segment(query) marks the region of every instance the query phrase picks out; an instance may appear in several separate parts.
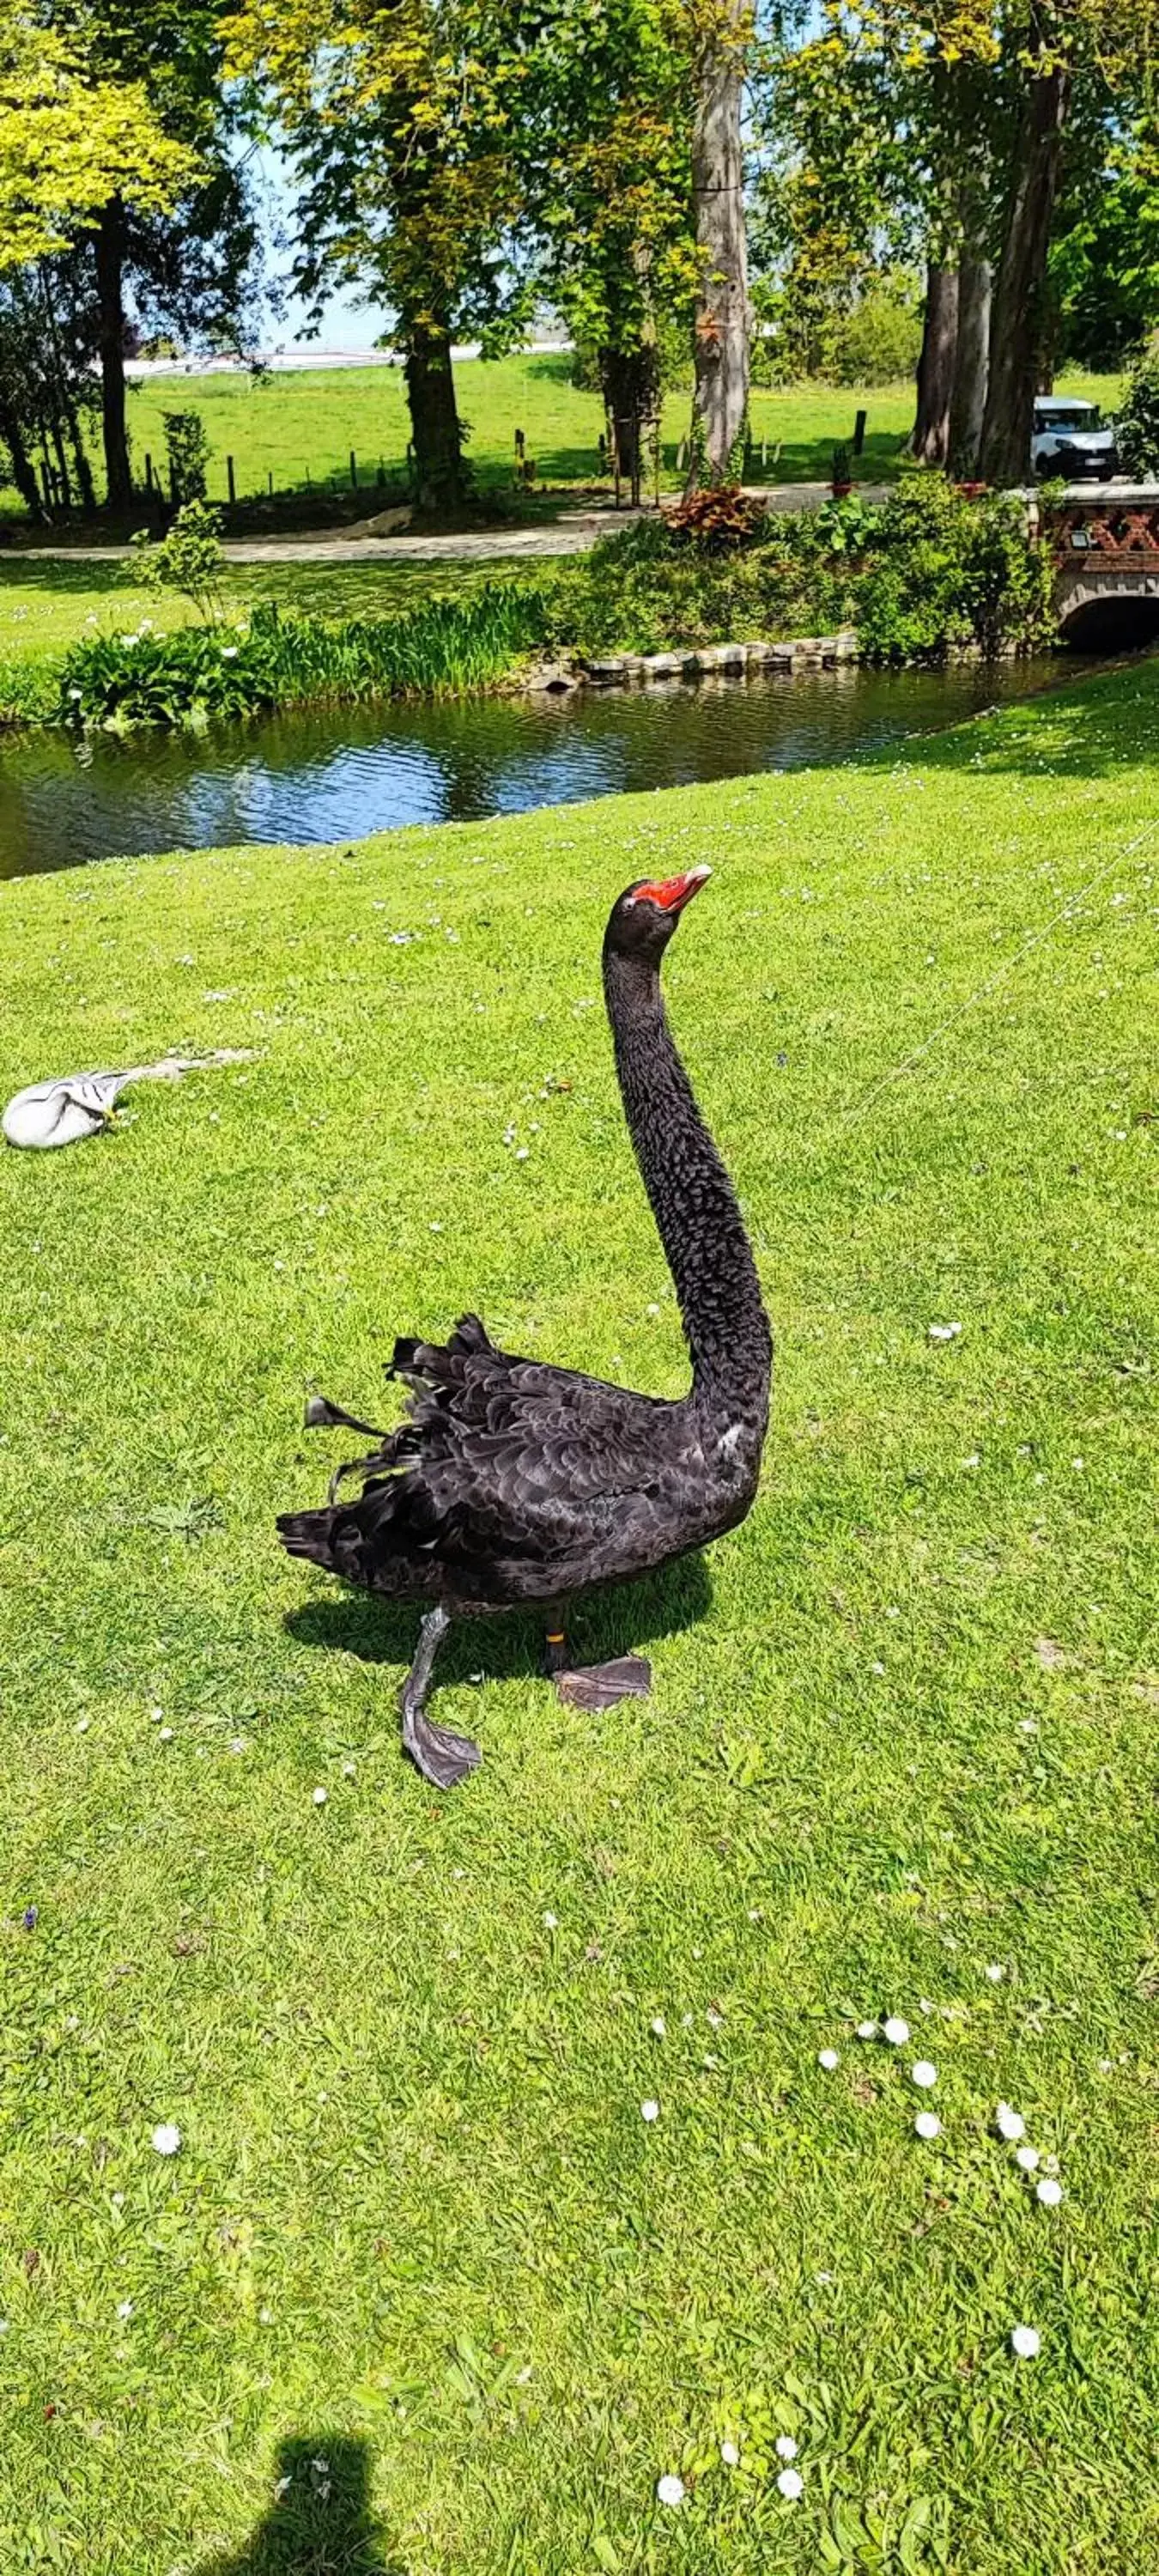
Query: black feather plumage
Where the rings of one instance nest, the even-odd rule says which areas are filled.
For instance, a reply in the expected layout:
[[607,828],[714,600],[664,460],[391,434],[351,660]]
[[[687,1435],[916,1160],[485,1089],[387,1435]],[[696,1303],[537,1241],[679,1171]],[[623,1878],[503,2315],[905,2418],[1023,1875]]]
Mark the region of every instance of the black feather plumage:
[[691,1390],[677,1402],[660,1399],[498,1350],[475,1314],[464,1315],[445,1344],[400,1336],[387,1372],[410,1390],[409,1420],[353,1469],[365,1477],[360,1495],[320,1511],[284,1514],[277,1525],[287,1550],[373,1591],[471,1614],[532,1602],[554,1604],[593,1584],[636,1576],[719,1536],[745,1517],[755,1493],[767,1421],[772,1345],[752,1255],[729,1179],[704,1125],[668,1028],[660,993],[658,966],[680,910],[700,881],[700,872],[657,888],[630,888],[613,909],[604,944],[604,984],[620,1085],[630,1133],[676,1285],[693,1367]]

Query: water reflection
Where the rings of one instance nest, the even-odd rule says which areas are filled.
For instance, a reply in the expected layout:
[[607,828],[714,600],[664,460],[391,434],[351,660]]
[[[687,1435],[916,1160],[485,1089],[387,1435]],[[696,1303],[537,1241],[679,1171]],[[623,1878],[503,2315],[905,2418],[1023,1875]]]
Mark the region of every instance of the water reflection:
[[466,820],[578,799],[717,779],[757,770],[828,764],[877,745],[953,723],[998,698],[1026,695],[1058,666],[1045,663],[927,672],[834,672],[544,699],[510,698],[302,713],[198,735],[138,734],[128,741],[102,735],[82,741],[48,730],[11,738],[0,753],[0,878],[61,868],[108,856],[236,843],[333,841],[413,824]]

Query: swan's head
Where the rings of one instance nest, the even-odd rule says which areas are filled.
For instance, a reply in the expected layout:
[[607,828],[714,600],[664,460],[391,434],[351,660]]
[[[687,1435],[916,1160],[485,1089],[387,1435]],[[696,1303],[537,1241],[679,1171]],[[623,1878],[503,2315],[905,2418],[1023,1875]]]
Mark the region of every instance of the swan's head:
[[667,879],[646,879],[635,882],[621,894],[611,912],[605,936],[605,949],[623,955],[646,959],[658,965],[683,911],[710,876],[712,869],[704,865]]

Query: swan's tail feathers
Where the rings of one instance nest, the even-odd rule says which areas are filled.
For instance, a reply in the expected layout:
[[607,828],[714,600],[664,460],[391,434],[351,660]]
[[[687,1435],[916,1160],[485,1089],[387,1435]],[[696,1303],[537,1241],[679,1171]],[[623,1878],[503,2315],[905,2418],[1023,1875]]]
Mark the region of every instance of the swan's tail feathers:
[[388,1377],[400,1377],[405,1381],[419,1380],[429,1385],[443,1386],[460,1384],[463,1380],[465,1365],[470,1359],[492,1352],[494,1347],[479,1316],[469,1313],[461,1317],[445,1344],[432,1344],[413,1336],[398,1337],[386,1372]]
[[337,1571],[332,1548],[334,1513],[329,1509],[279,1514],[276,1525],[283,1545],[290,1555],[312,1561],[331,1571]]

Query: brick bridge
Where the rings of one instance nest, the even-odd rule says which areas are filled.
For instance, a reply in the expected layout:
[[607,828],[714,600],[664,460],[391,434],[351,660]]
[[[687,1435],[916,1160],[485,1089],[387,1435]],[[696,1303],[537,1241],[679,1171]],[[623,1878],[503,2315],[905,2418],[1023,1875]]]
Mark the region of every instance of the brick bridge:
[[1057,563],[1056,606],[1064,639],[1074,647],[1099,651],[1159,640],[1159,485],[1070,485],[1058,506],[1044,513],[1045,529],[1053,541]]

